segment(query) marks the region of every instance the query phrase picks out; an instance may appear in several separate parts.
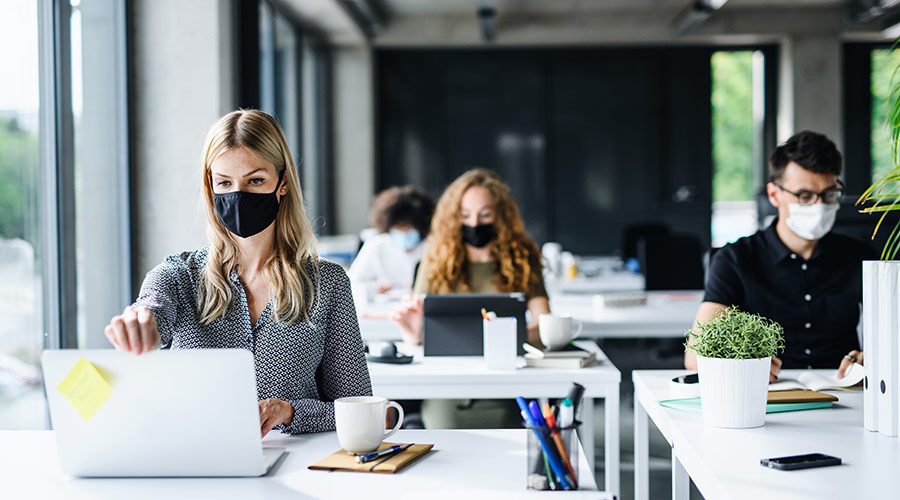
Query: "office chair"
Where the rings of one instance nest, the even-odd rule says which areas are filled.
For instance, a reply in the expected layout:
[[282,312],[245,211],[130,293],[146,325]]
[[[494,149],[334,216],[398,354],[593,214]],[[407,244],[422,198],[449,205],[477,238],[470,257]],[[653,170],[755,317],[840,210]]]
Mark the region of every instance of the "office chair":
[[704,288],[703,250],[699,238],[693,235],[683,234],[672,234],[668,235],[644,237],[637,242],[638,257],[641,269],[645,277],[645,290],[695,290]]
[[622,247],[622,260],[626,261],[631,258],[638,258],[638,243],[641,239],[655,237],[662,237],[670,234],[670,229],[666,224],[651,222],[631,224],[626,226],[623,232]]

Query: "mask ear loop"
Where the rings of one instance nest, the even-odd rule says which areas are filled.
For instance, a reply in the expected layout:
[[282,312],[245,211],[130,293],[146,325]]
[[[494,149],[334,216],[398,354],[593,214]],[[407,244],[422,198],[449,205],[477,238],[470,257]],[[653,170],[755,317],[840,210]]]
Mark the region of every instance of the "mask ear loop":
[[[272,194],[273,194],[277,195],[282,186],[282,184],[287,167],[286,167],[280,172],[276,188],[273,192]],[[281,195],[282,198],[285,195]],[[280,204],[280,199],[279,202]]]

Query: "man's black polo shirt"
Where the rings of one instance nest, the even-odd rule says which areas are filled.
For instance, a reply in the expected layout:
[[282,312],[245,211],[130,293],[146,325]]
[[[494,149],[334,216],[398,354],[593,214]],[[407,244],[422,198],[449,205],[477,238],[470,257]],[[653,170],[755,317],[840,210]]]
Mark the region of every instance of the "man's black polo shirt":
[[778,237],[776,230],[777,219],[768,228],[727,245],[716,252],[710,265],[705,291],[704,301],[737,306],[742,310],[766,317],[782,324],[785,335],[785,350],[780,356],[784,368],[836,368],[845,354],[859,347],[857,332],[862,296],[862,261],[877,259],[874,250],[863,242],[846,236],[829,233],[820,240],[808,262],[791,252]]

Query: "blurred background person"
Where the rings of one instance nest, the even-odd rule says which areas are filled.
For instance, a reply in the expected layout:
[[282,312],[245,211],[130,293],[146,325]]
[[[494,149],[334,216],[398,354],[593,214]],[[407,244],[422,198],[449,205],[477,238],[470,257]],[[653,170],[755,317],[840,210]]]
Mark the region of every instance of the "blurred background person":
[[394,186],[383,191],[374,198],[369,222],[379,233],[367,239],[347,272],[355,285],[363,285],[368,289],[375,288],[379,294],[392,290],[407,291],[411,289],[415,276],[415,270],[423,255],[424,241],[428,235],[432,216],[435,208],[434,201],[421,189],[411,186]]

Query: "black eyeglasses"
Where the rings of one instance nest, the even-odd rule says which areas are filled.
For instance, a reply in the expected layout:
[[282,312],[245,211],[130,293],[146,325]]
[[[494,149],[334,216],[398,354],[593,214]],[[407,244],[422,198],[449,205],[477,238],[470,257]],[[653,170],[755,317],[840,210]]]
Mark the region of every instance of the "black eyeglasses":
[[797,197],[800,205],[814,205],[820,198],[824,204],[833,204],[839,202],[843,193],[843,186],[839,181],[837,185],[828,188],[820,193],[807,190],[803,190],[798,192],[794,192],[785,188],[779,184],[773,181],[773,184],[782,190]]

